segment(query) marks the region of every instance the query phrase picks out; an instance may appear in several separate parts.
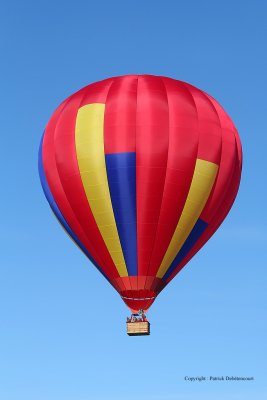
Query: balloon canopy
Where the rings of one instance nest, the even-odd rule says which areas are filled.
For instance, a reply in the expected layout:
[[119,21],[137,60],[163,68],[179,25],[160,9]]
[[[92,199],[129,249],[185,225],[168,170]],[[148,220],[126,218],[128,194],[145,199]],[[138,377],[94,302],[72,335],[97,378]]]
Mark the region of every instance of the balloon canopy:
[[69,235],[102,274],[118,292],[131,310],[148,309],[162,289],[167,285],[214,233],[227,215],[235,199],[240,181],[242,158],[240,140],[234,124],[220,105],[211,96],[187,83],[164,77],[145,75],[118,76],[88,85],[65,100],[53,114],[46,128],[41,142],[39,158],[39,171],[44,193],[56,217]]

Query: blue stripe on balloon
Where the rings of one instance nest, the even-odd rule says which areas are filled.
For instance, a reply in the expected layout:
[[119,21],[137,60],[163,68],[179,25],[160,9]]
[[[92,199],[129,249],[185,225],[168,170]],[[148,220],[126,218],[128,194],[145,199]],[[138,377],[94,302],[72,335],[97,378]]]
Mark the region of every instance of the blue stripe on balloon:
[[137,239],[136,216],[136,153],[132,152],[128,152],[124,153],[105,154],[107,175],[108,179],[110,193],[114,214],[127,269],[129,276],[136,276],[138,272],[137,263]]
[[82,243],[80,241],[71,228],[63,216],[57,205],[51,192],[47,181],[44,169],[42,155],[42,149],[44,134],[43,134],[40,145],[39,149],[38,162],[39,175],[42,187],[46,198],[53,212],[60,223],[65,229],[71,237],[88,258],[96,267],[109,282],[108,277],[104,274],[98,264],[94,260]]
[[169,277],[182,261],[184,258],[195,244],[207,227],[208,225],[204,220],[198,219],[191,232],[183,245],[178,253],[167,271],[163,277],[164,281],[165,280]]

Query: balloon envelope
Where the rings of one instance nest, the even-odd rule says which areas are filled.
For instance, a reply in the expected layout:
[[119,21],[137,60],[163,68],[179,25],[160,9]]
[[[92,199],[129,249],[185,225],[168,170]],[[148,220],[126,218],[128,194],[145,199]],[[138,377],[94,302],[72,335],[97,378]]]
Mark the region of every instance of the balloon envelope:
[[39,172],[45,195],[54,213],[66,231],[90,260],[118,292],[131,310],[148,309],[160,292],[207,241],[216,230],[229,212],[237,193],[240,181],[242,158],[240,140],[232,121],[222,108],[211,96],[187,83],[164,77],[145,75],[131,75],[107,79],[87,86],[65,100],[53,114],[46,128],[41,142],[39,158]]

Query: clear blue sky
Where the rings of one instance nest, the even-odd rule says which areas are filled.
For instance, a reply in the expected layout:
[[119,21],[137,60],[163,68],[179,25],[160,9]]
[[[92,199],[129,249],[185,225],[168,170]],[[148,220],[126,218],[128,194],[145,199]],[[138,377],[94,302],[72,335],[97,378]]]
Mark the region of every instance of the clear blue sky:
[[[267,4],[264,0],[244,1],[168,1],[147,0],[125,1],[27,1],[2,1],[0,31],[1,45],[1,211],[0,352],[0,400],[133,400],[137,398],[149,400],[259,400],[267,398],[266,377],[266,251],[267,244],[266,215],[267,57],[266,52],[267,20]],[[244,166],[241,187],[235,205],[222,227],[158,298],[149,313],[152,333],[150,337],[128,337],[125,333],[125,319],[128,311],[119,297],[63,232],[50,211],[40,187],[37,169],[37,151],[44,126],[57,105],[66,97],[87,84],[110,76],[143,73],[169,76],[187,81],[211,94],[222,104],[234,121],[240,133],[244,152]],[[183,378],[187,376],[214,375],[255,376],[255,382],[202,382],[188,383]]]

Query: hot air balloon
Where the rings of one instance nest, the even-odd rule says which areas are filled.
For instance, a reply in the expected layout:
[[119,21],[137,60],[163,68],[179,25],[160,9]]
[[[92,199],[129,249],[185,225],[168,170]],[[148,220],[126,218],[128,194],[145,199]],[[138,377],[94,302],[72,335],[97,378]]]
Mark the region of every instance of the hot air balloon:
[[[242,154],[240,140],[234,124],[220,105],[208,94],[187,83],[169,78],[149,75],[129,75],[106,79],[86,86],[66,99],[56,110],[47,124],[40,146],[39,159],[39,170],[42,187],[52,210],[64,229],[94,265],[116,290],[129,308],[135,313],[140,310],[147,311],[158,295],[209,239],[220,225],[228,213],[236,197],[241,176]],[[141,318],[134,320],[140,324],[147,322]]]

